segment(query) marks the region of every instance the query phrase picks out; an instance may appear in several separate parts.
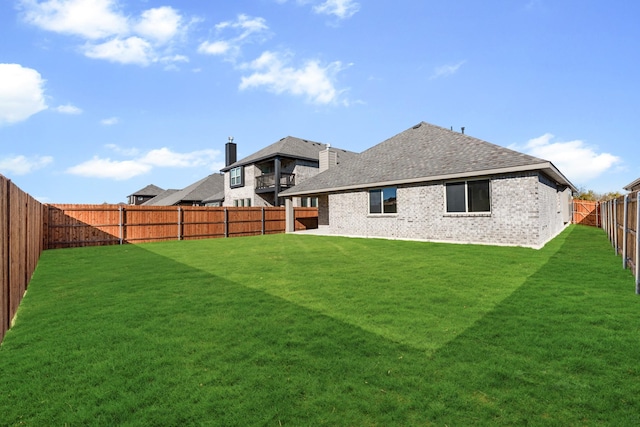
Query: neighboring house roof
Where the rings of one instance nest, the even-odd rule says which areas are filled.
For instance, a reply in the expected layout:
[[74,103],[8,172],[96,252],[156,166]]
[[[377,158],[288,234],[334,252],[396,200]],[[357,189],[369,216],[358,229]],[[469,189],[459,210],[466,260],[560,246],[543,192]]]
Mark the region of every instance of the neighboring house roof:
[[[257,152],[221,169],[222,173],[235,167],[258,163],[258,162],[278,156],[315,161],[319,161],[319,152],[327,148],[328,144],[311,141],[289,136],[288,136],[262,149]],[[338,163],[357,154],[349,151],[337,148],[331,148],[337,152]]]
[[152,184],[151,184],[133,193],[126,197],[135,196],[156,196],[164,191],[165,190]]
[[633,191],[640,190],[640,178],[639,178],[637,179],[626,186],[622,188],[625,188],[623,189],[630,192]]
[[159,202],[163,199],[171,195],[180,190],[176,189],[167,189],[151,199],[148,200],[141,205],[158,205]]
[[504,173],[534,170],[541,170],[560,184],[569,186],[573,191],[577,190],[551,162],[483,141],[473,137],[423,122],[373,147],[335,167],[329,169],[281,193],[287,196],[301,195],[355,189],[376,186],[394,185]]
[[224,189],[224,175],[217,173],[208,176],[200,180],[181,190],[172,193],[154,203],[146,203],[160,206],[170,206],[182,203],[199,203]]
[[225,195],[224,189],[223,191],[218,192],[202,200],[203,203],[220,202],[224,201]]

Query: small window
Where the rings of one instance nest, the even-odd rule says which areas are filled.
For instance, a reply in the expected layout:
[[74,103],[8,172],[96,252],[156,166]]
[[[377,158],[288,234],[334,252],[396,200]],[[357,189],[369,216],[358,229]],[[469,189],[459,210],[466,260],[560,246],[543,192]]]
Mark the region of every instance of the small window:
[[449,183],[445,184],[446,192],[446,211],[449,213],[468,213],[491,212],[489,186],[489,180],[476,180],[474,181],[468,181]]
[[248,197],[245,201],[245,206],[247,207],[251,207],[252,203],[251,205],[251,199],[249,198]]
[[318,198],[316,197],[302,197],[301,200],[301,207],[317,207],[318,205]]
[[369,192],[369,197],[370,201],[369,212],[371,214],[388,214],[397,213],[396,187],[387,187],[387,188],[371,190]]
[[240,187],[244,185],[244,180],[243,167],[241,166],[237,167],[230,170],[230,187],[234,188],[235,187]]

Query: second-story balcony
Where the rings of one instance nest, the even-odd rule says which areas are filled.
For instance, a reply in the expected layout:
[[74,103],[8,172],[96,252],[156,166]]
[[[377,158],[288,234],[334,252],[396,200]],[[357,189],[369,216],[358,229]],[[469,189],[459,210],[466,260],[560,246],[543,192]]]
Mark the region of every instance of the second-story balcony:
[[[255,186],[256,192],[264,192],[275,191],[276,185],[276,173],[266,173],[255,178]],[[295,174],[289,173],[281,173],[279,181],[280,187],[280,191],[291,187],[295,185]]]

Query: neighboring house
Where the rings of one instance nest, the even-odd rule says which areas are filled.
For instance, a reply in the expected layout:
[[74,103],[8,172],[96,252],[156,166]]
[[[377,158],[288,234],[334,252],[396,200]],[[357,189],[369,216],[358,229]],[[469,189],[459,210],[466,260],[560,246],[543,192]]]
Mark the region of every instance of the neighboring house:
[[160,201],[173,194],[179,191],[181,191],[177,189],[167,189],[162,192],[153,198],[143,203],[143,205],[160,205]]
[[216,173],[208,176],[196,182],[181,190],[168,190],[155,198],[148,201],[144,205],[165,206],[205,206],[205,200],[209,199],[213,196],[223,191],[224,178],[222,174]]
[[287,200],[287,231],[293,231],[292,211],[293,199],[299,197],[318,197],[319,227],[329,234],[354,236],[522,246],[540,248],[570,223],[572,191],[578,191],[551,162],[505,148],[453,131],[423,122],[281,193]]
[[[280,192],[294,187],[316,175],[323,169],[340,163],[357,154],[341,149],[331,148],[330,145],[288,136],[237,162],[236,157],[237,146],[231,137],[225,147],[226,155],[226,166],[220,171],[224,173],[224,206],[283,206],[283,200],[280,196]],[[315,204],[315,199],[304,199],[300,204],[310,206]]]
[[163,189],[152,184],[151,184],[134,193],[128,196],[128,204],[133,205],[140,205],[155,197],[165,191]]
[[636,180],[624,187],[624,191],[625,190],[629,192],[640,191],[640,178],[636,179]]

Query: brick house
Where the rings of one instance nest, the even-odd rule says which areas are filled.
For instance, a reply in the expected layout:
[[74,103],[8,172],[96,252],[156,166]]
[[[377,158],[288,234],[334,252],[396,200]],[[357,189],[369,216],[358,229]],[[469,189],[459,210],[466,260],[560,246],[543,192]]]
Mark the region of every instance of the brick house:
[[151,206],[203,206],[207,205],[211,206],[216,205],[215,202],[219,204],[223,201],[215,198],[222,192],[224,179],[222,174],[218,173],[214,173],[180,190],[172,189],[165,190],[153,198],[145,202],[144,205]]
[[151,184],[127,196],[128,204],[133,205],[140,205],[146,202],[160,194],[166,191],[161,188],[152,184]]
[[[331,147],[326,144],[288,136],[240,160],[236,160],[237,146],[231,137],[225,147],[225,167],[220,171],[224,173],[224,206],[280,206],[284,204],[280,194],[284,190],[292,188],[316,175],[322,170],[328,168],[330,164],[336,165],[357,154],[355,153]],[[297,198],[298,203],[302,206],[314,206],[317,200],[313,198]]]
[[[327,234],[352,236],[521,246],[539,248],[563,230],[571,221],[571,205],[572,191],[578,191],[551,162],[492,144],[463,134],[423,122],[281,193],[287,200],[287,208],[292,207],[296,197],[318,197],[319,227]],[[287,230],[292,231],[291,209],[287,209],[288,217]]]

